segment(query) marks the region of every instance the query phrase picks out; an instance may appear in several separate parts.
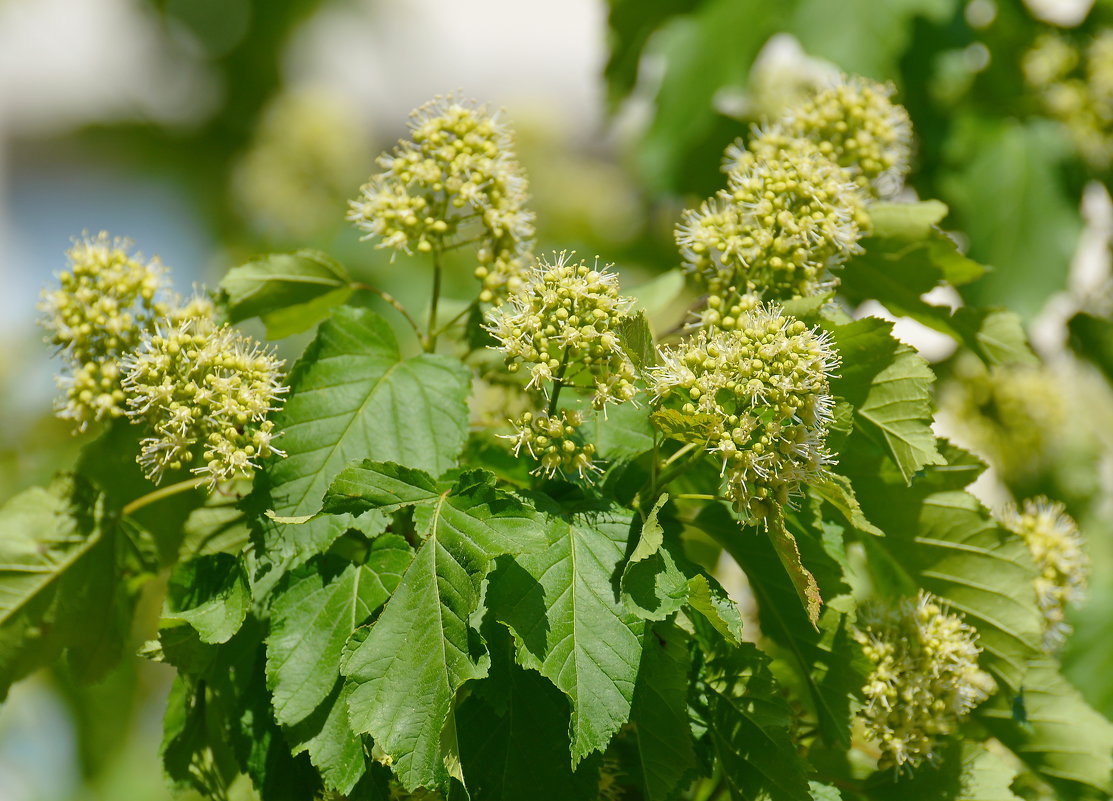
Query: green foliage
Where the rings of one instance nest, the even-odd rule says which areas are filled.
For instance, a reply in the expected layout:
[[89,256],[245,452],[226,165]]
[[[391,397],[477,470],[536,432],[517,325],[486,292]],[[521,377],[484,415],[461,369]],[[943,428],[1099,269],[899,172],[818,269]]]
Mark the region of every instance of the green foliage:
[[[672,268],[620,298],[615,275],[569,262],[538,262],[517,162],[500,162],[515,202],[503,209],[495,185],[468,186],[449,147],[436,151],[440,179],[405,198],[375,184],[360,225],[381,244],[401,247],[404,282],[431,286],[428,315],[414,314],[326,253],[310,250],[260,256],[227,272],[217,297],[230,323],[260,317],[271,340],[318,328],[274,399],[275,451],[247,478],[219,485],[206,500],[187,458],[157,490],[132,463],[145,434],[122,418],[84,449],[74,474],[15,496],[0,508],[0,693],[32,671],[59,662],[77,679],[97,680],[132,646],[136,594],[147,588],[164,609],[141,654],[176,670],[164,722],[162,761],[171,784],[216,799],[447,799],[867,801],[902,797],[943,801],[1016,801],[1049,788],[1064,800],[1113,793],[1113,728],[1046,649],[1034,554],[968,490],[985,465],[937,434],[939,386],[962,378],[965,360],[992,368],[1043,366],[1026,339],[1033,297],[1009,282],[1067,257],[1078,223],[1064,190],[1062,138],[1041,122],[985,121],[969,110],[944,149],[928,116],[921,159],[935,173],[903,194],[862,189],[864,214],[822,258],[814,295],[742,297],[738,283],[681,311],[686,275]],[[931,38],[948,39],[962,9],[953,0],[902,0],[888,4],[718,0],[636,3],[610,3],[609,97],[616,107],[631,93],[648,103],[647,126],[632,155],[659,209],[678,209],[675,193],[720,191],[723,148],[773,111],[740,103],[753,59],[774,32],[790,29],[810,52],[874,77],[902,76]],[[936,621],[955,615],[954,647],[992,677],[972,715],[930,706],[939,719],[925,752],[899,757],[857,717],[890,685],[899,705],[925,701],[900,692],[910,677],[882,674],[869,616],[920,596]],[[476,121],[471,170],[485,170],[487,144],[503,159],[510,131],[484,111],[446,100],[423,111],[412,137],[452,137]],[[932,362],[894,335],[894,322],[851,311],[868,301],[943,335],[959,356]],[[1073,315],[1070,346],[1110,375],[1109,322],[1095,313]],[[508,363],[491,321],[534,306],[544,312]],[[791,261],[815,233],[800,219],[777,219],[777,248]],[[367,289],[395,306],[417,335],[404,336],[353,297]],[[653,263],[678,263],[653,230],[635,249]],[[474,302],[440,297],[475,272],[487,287]],[[909,94],[918,129],[923,106],[946,88],[937,83]],[[814,156],[849,193],[855,174],[828,163],[821,143]],[[731,346],[757,318],[768,329],[743,352]],[[716,200],[751,212],[762,199],[726,194]],[[392,202],[411,210],[433,201],[429,218],[392,212]],[[220,380],[199,377],[197,391],[220,394]],[[1011,219],[1031,229],[1033,240],[1011,237]],[[1048,293],[1062,284],[1050,269],[1038,285]],[[553,280],[522,280],[539,263]],[[180,406],[165,410],[184,422],[197,414]],[[747,236],[769,234],[755,213]],[[413,177],[398,156],[398,187]],[[778,158],[773,136],[760,158]]]

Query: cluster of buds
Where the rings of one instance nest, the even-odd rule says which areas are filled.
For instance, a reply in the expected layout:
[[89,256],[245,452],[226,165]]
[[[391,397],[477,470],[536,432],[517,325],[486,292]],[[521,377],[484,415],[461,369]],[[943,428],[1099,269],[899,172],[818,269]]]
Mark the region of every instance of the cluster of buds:
[[759,519],[787,503],[802,483],[818,481],[832,459],[825,446],[833,401],[829,393],[829,378],[839,362],[826,334],[807,327],[803,322],[782,315],[776,307],[759,304],[742,314],[734,330],[702,330],[678,347],[661,349],[661,364],[651,370],[651,386],[662,408],[674,409],[695,420],[704,421],[708,450],[721,458],[727,492],[739,512]]
[[922,590],[916,599],[906,599],[893,606],[862,608],[854,635],[873,667],[864,687],[865,705],[860,713],[868,736],[880,746],[879,767],[914,767],[935,757],[937,740],[954,732],[962,719],[994,690],[993,679],[977,667],[980,651],[975,630],[955,614],[948,611],[941,600]]
[[779,151],[785,140],[811,140],[822,153],[850,173],[861,188],[874,197],[890,197],[901,188],[910,166],[912,147],[912,124],[906,109],[893,102],[894,87],[859,77],[842,76],[838,81],[819,91],[804,103],[788,108],[782,117],[750,146],[759,158],[767,150]]
[[179,470],[192,463],[198,448],[203,457],[191,471],[209,476],[211,485],[249,474],[258,464],[258,459],[280,452],[272,446],[273,424],[267,417],[287,389],[280,382],[281,361],[254,340],[226,324],[215,323],[210,308],[204,313],[167,320],[144,338],[140,348],[122,361],[129,416],[146,424],[153,436],[142,439],[139,462],[147,476],[158,483],[166,470]]
[[1043,498],[1025,501],[1022,510],[1009,507],[1001,517],[1004,525],[1023,539],[1031,551],[1039,573],[1035,581],[1037,601],[1044,618],[1044,650],[1052,651],[1062,645],[1071,629],[1065,618],[1066,607],[1081,600],[1085,591],[1089,567],[1089,561],[1084,549],[1081,535],[1075,522],[1067,513],[1063,504]]
[[552,264],[542,257],[503,305],[490,309],[488,329],[499,342],[509,371],[516,372],[524,365],[530,372],[529,388],[543,389],[549,381],[592,391],[594,407],[600,409],[608,402],[619,403],[631,400],[636,393],[634,368],[620,344],[617,326],[633,302],[619,295],[618,277],[606,267],[589,267],[584,261],[572,261],[573,254],[561,252]]
[[582,411],[567,409],[553,414],[526,412],[521,416],[510,421],[514,430],[513,434],[502,436],[513,441],[516,457],[524,449],[538,464],[533,473],[551,478],[557,475],[574,472],[583,479],[593,472],[602,472],[593,462],[595,445],[583,442],[577,431],[584,423]]
[[515,285],[527,260],[533,236],[533,214],[526,209],[527,181],[514,155],[511,131],[495,114],[483,106],[449,97],[438,98],[416,110],[411,118],[409,139],[400,141],[391,153],[380,156],[378,162],[383,172],[373,176],[350,206],[349,219],[379,241],[379,246],[421,253],[441,252],[469,241],[478,241],[476,276],[483,282],[480,300],[496,303]]
[[1061,34],[1049,33],[1040,36],[1031,50],[1024,56],[1023,69],[1026,81],[1038,95],[1048,113],[1063,124],[1083,157],[1096,169],[1105,169],[1113,162],[1113,30],[1108,29],[1099,33],[1085,49],[1077,47]]
[[728,174],[728,188],[696,209],[685,212],[675,234],[688,271],[692,271],[712,295],[721,295],[733,289],[776,300],[815,294],[829,282],[829,270],[858,249],[863,198],[847,172],[823,154],[818,146],[805,139],[788,141],[783,148],[746,159]]
[[102,232],[95,238],[86,238],[76,243],[67,253],[71,270],[59,274],[59,288],[44,291],[39,308],[44,313],[41,323],[49,332],[49,341],[59,348],[69,365],[58,381],[66,394],[57,407],[59,416],[73,421],[81,431],[92,422],[109,420],[123,415],[126,409],[119,359],[138,345],[144,333],[152,328],[155,321],[169,313],[165,270],[156,258],[149,261],[127,251],[131,244]]

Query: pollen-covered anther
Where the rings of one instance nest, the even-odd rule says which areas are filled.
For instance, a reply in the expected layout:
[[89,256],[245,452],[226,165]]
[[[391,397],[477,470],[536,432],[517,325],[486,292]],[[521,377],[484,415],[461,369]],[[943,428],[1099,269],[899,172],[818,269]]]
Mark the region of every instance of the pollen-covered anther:
[[915,599],[905,599],[892,606],[867,605],[861,609],[854,635],[873,667],[863,688],[866,703],[860,713],[867,734],[880,748],[879,767],[912,767],[936,758],[938,740],[955,732],[960,722],[996,688],[991,677],[978,668],[979,648],[976,631],[959,616],[949,611],[941,600],[923,590]]

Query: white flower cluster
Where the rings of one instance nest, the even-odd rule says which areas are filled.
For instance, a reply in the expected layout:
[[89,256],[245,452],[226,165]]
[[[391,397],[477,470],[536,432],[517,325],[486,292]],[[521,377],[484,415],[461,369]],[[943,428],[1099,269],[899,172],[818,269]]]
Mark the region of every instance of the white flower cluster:
[[935,757],[937,740],[954,732],[959,722],[995,689],[992,678],[977,667],[980,651],[975,630],[955,614],[949,612],[942,601],[923,590],[915,599],[906,599],[894,606],[864,606],[854,635],[873,667],[863,689],[866,702],[860,714],[868,735],[881,749],[880,767],[916,766]]
[[258,464],[258,459],[280,452],[272,446],[273,424],[268,418],[286,389],[279,380],[282,363],[268,350],[227,324],[219,325],[213,320],[210,306],[207,312],[175,321],[167,320],[122,362],[129,415],[146,424],[154,435],[142,440],[139,461],[148,477],[158,482],[166,470],[177,470],[192,462],[199,446],[203,460],[192,472],[209,475],[211,485],[250,473]]
[[741,315],[733,330],[702,330],[676,348],[661,348],[661,364],[651,370],[651,385],[661,407],[706,422],[707,449],[721,457],[728,494],[739,510],[759,519],[787,503],[802,483],[818,481],[832,458],[824,446],[833,402],[829,392],[829,377],[839,362],[826,334],[809,328],[802,322],[782,315],[776,307],[759,304]]
[[1084,595],[1089,571],[1089,562],[1077,524],[1067,513],[1063,504],[1042,497],[1025,501],[1022,510],[1014,507],[1006,510],[1001,519],[1007,528],[1021,536],[1030,549],[1039,572],[1035,582],[1038,605],[1044,617],[1044,648],[1050,652],[1062,645],[1071,629],[1065,618],[1066,605],[1079,602]]
[[483,283],[480,299],[486,302],[497,302],[517,281],[528,259],[533,237],[533,214],[526,208],[527,180],[514,155],[512,133],[496,114],[482,106],[450,97],[436,98],[412,114],[410,139],[400,141],[392,153],[379,157],[382,172],[373,176],[350,206],[349,219],[379,241],[379,246],[424,253],[449,249],[470,240],[479,240],[476,275]]
[[79,430],[84,430],[89,424],[121,416],[126,412],[118,360],[123,354],[137,347],[143,334],[153,326],[155,320],[169,313],[165,270],[157,259],[145,260],[139,255],[129,254],[130,243],[102,232],[94,238],[85,237],[67,252],[71,269],[59,275],[59,288],[43,291],[39,309],[44,313],[39,323],[50,332],[49,341],[60,349],[68,364],[59,382],[66,394],[58,406],[59,417],[73,420]]
[[621,403],[632,399],[636,393],[634,368],[621,346],[616,326],[630,308],[632,301],[619,295],[618,276],[606,267],[590,267],[583,261],[573,261],[574,253],[560,252],[552,263],[542,257],[521,283],[509,294],[506,304],[490,309],[488,329],[499,342],[510,373],[526,366],[530,372],[529,388],[543,389],[546,383],[556,380],[593,391],[593,405],[600,409],[608,402]]

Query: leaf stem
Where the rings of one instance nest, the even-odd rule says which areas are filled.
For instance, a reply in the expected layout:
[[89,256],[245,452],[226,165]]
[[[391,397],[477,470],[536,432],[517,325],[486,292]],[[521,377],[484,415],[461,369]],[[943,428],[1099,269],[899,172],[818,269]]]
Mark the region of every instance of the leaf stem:
[[209,476],[200,476],[162,487],[133,500],[124,506],[121,511],[122,515],[128,516],[146,506],[168,497],[197,488],[210,481]]
[[672,495],[670,496],[676,500],[707,500],[716,501],[729,500],[723,496],[712,494],[688,493],[681,493]]
[[420,340],[424,343],[424,336],[420,327],[409,313],[407,309],[394,297],[388,293],[373,286],[359,282],[352,282],[350,285],[352,289],[371,292],[379,297],[394,308],[404,317]]
[[469,304],[460,312],[434,333],[434,337],[438,337],[450,329],[478,305],[478,299]]
[[663,468],[667,468],[677,460],[685,455],[696,447],[696,443],[687,443],[664,461],[661,466]]

